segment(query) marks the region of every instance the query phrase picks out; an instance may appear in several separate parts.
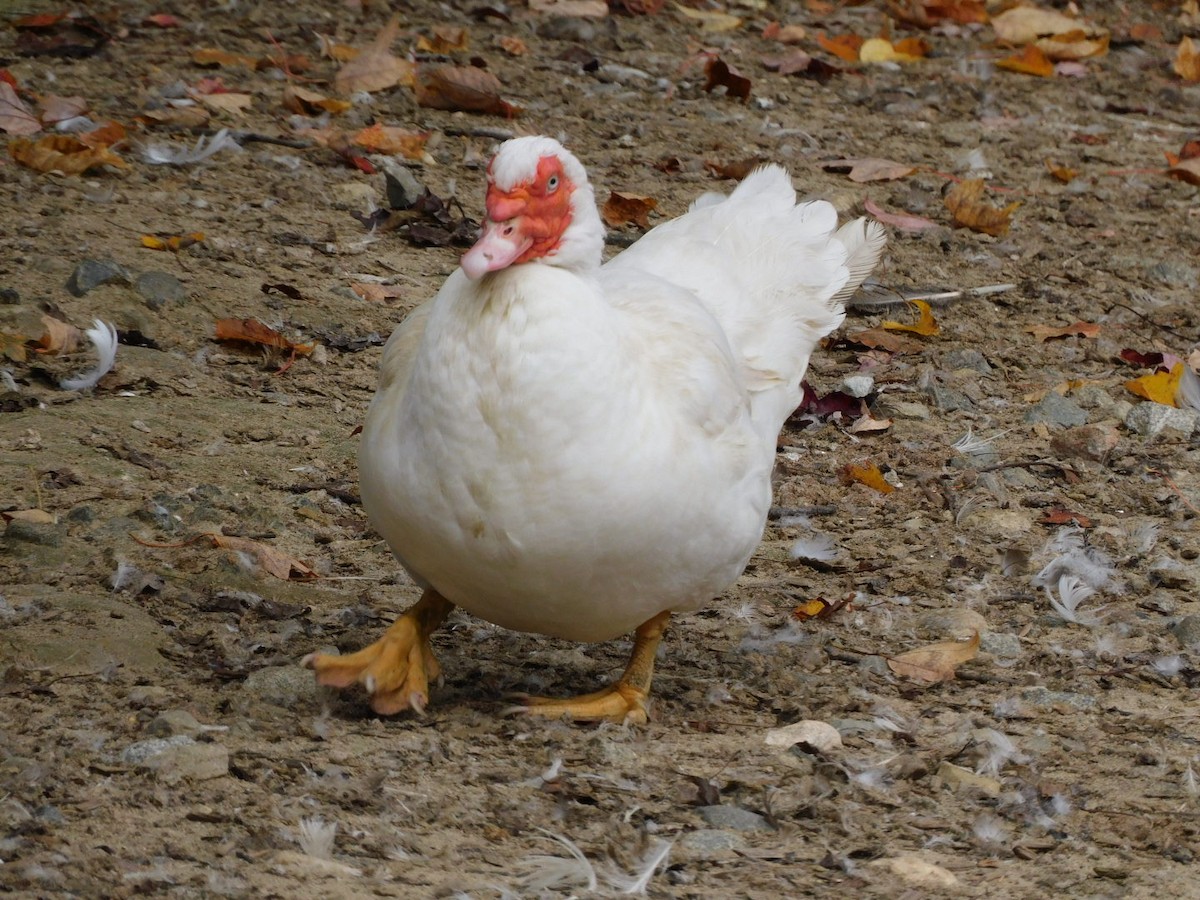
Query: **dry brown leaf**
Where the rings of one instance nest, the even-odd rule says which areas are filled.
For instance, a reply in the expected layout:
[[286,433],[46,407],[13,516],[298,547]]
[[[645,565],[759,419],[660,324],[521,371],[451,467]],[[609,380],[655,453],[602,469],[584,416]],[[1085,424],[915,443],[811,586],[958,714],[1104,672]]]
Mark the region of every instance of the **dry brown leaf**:
[[28,359],[27,346],[29,340],[25,335],[0,331],[0,357],[18,363],[24,362]]
[[792,24],[788,25],[782,25],[778,22],[773,22],[761,33],[764,39],[773,40],[786,45],[798,44],[807,39],[807,31],[804,26]]
[[468,49],[469,35],[464,27],[443,24],[432,27],[429,39],[423,36],[418,38],[416,49],[421,52],[437,54],[446,54],[462,52]]
[[399,155],[411,160],[423,160],[425,156],[425,147],[432,133],[376,123],[359,131],[351,139],[354,144],[369,151],[391,155]]
[[1069,183],[1075,179],[1079,174],[1078,170],[1054,163],[1051,159],[1047,158],[1044,163],[1048,171],[1054,178],[1063,183]]
[[918,323],[909,325],[893,321],[885,321],[880,324],[882,328],[891,331],[909,332],[925,336],[934,336],[941,332],[928,302],[921,300],[912,300],[908,303],[919,311],[920,317]]
[[212,48],[205,48],[194,51],[192,55],[193,62],[200,66],[229,68],[240,67],[253,70],[257,68],[258,61],[255,57],[246,56]]
[[975,231],[998,237],[1007,233],[1010,227],[1012,214],[1020,206],[1020,202],[1013,202],[1002,208],[994,207],[984,201],[983,196],[985,182],[981,179],[971,179],[960,182],[944,197],[944,203],[951,214],[955,227],[965,227]]
[[254,557],[258,564],[269,574],[281,580],[290,580],[294,571],[296,579],[308,579],[317,577],[315,571],[301,561],[265,544],[245,538],[223,535],[215,533],[205,533],[215,547],[248,554]]
[[198,98],[201,102],[215,111],[228,113],[240,117],[252,106],[253,100],[252,95],[244,93],[228,92],[201,94]]
[[931,28],[945,21],[961,24],[981,24],[989,21],[984,0],[888,0],[888,7],[892,14],[901,21],[923,28]]
[[82,97],[78,96],[64,97],[54,94],[50,94],[38,98],[42,110],[41,121],[47,125],[52,124],[83,115],[89,108],[88,102]]
[[1109,36],[1105,34],[1094,39],[1085,37],[1081,31],[1069,34],[1060,35],[1039,39],[1034,45],[1045,54],[1048,59],[1058,62],[1079,60],[1106,54],[1109,47]]
[[1106,31],[1085,20],[1077,19],[1056,11],[1030,6],[1018,6],[992,17],[992,25],[998,41],[1017,46],[1032,43],[1046,37],[1078,34],[1084,38],[1095,38],[1106,37]]
[[734,30],[742,26],[742,19],[738,17],[719,10],[694,9],[676,3],[676,11],[685,17],[699,23],[702,31],[709,33],[720,33]]
[[398,286],[356,282],[350,285],[350,289],[362,299],[371,302],[385,302],[393,299],[397,299],[403,296],[402,290]]
[[521,38],[514,36],[501,35],[494,38],[494,43],[511,56],[524,56],[528,51],[527,45]]
[[890,62],[905,63],[918,61],[926,55],[928,51],[924,53],[913,53],[921,48],[919,43],[909,43],[904,50],[892,44],[889,40],[882,38],[873,38],[863,42],[859,50],[859,61],[866,63],[885,63]]
[[718,178],[741,181],[766,161],[764,157],[754,156],[726,163],[710,160],[704,161],[704,168]]
[[487,70],[471,66],[442,65],[433,67],[422,66],[418,71],[415,86],[416,99],[419,106],[442,110],[475,112],[503,116],[509,119],[519,114],[520,110],[502,99],[500,93],[502,86],[498,79]]
[[921,342],[903,335],[877,328],[871,328],[847,336],[847,341],[867,347],[874,350],[880,350],[890,354],[919,353],[925,350],[926,345]]
[[1099,333],[1102,327],[1098,324],[1079,321],[1066,326],[1052,326],[1038,325],[1027,327],[1025,331],[1031,334],[1042,343],[1053,339],[1071,336],[1078,336],[1086,338],[1095,338]]
[[649,229],[648,214],[657,207],[657,200],[648,196],[616,191],[612,191],[600,212],[605,224],[612,228],[617,228],[631,222],[643,229]]
[[135,120],[149,126],[160,126],[184,130],[191,130],[203,127],[210,121],[211,114],[199,105],[183,107],[167,107],[160,109],[146,111],[137,116]]
[[748,101],[751,94],[752,83],[750,79],[715,55],[707,61],[705,65],[706,82],[704,86],[705,92],[710,92],[718,87],[725,87],[727,96],[739,99],[744,102]]
[[353,105],[348,101],[329,98],[319,93],[300,86],[288,83],[284,89],[281,102],[284,108],[292,112],[304,115],[316,115],[323,111],[333,114],[339,114],[350,109]]
[[1054,65],[1046,55],[1034,43],[1024,47],[1021,53],[1001,59],[996,62],[997,67],[1011,71],[1043,77],[1052,77],[1054,73]]
[[1200,156],[1186,159],[1181,159],[1167,169],[1167,175],[1193,185],[1200,185]]
[[41,509],[32,509],[10,510],[0,512],[0,516],[5,522],[18,521],[34,524],[55,524],[58,520],[53,514]]
[[896,657],[887,658],[888,665],[892,672],[900,676],[930,683],[935,683],[953,679],[958,666],[976,657],[981,642],[977,631],[969,641],[949,641],[936,643],[904,653]]
[[1184,363],[1178,362],[1167,372],[1157,372],[1126,382],[1125,387],[1132,393],[1145,399],[1168,406],[1177,407],[1176,397],[1183,375]]
[[1190,82],[1200,82],[1200,50],[1189,36],[1184,36],[1181,40],[1173,62],[1173,71],[1183,79]]
[[918,167],[881,158],[850,158],[825,161],[821,163],[822,168],[828,171],[848,171],[850,180],[859,183],[901,179],[916,171]]
[[830,53],[848,62],[858,62],[860,49],[864,42],[862,38],[854,34],[849,34],[827,37],[824,32],[819,32],[817,36],[817,42],[820,47]]
[[220,341],[228,341],[263,346],[270,348],[290,351],[300,355],[308,355],[314,350],[315,344],[299,344],[291,341],[274,329],[253,318],[241,319],[228,318],[216,320],[214,339]]
[[46,314],[42,314],[41,319],[45,333],[36,341],[38,353],[55,354],[64,354],[74,352],[82,340],[82,334],[75,326]]
[[903,231],[918,232],[932,228],[937,227],[937,223],[927,218],[905,213],[888,213],[876,204],[869,198],[865,198],[864,207],[866,211],[881,223],[898,228]]
[[0,80],[0,129],[12,135],[25,136],[34,134],[42,130],[42,125],[38,119],[20,98],[12,86],[5,81]]
[[337,43],[335,39],[327,35],[319,34],[316,35],[321,51],[321,55],[336,62],[345,63],[356,57],[360,51],[356,48],[346,45]]
[[845,484],[860,483],[881,493],[887,494],[894,491],[895,487],[884,479],[883,474],[875,463],[868,463],[864,465],[848,464],[841,469],[840,480]]
[[90,147],[77,138],[67,135],[47,135],[35,141],[24,138],[17,138],[10,142],[9,149],[10,155],[19,163],[42,173],[58,172],[68,175],[79,175],[91,169],[106,165],[127,169],[127,162],[104,147]]
[[383,28],[369,46],[363,49],[337,72],[334,81],[335,90],[339,93],[348,95],[358,91],[377,92],[399,85],[410,86],[414,83],[415,68],[412,62],[393,56],[390,49],[399,31],[400,17],[397,13]]

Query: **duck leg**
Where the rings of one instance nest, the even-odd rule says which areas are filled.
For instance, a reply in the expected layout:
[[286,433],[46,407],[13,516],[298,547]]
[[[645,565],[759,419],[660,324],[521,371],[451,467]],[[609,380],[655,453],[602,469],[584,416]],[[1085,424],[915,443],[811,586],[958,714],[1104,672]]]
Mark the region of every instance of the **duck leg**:
[[430,636],[444,621],[454,606],[433,589],[427,589],[419,601],[396,620],[379,640],[356,652],[347,655],[309,654],[301,663],[315,670],[318,683],[340,689],[361,682],[369,694],[371,707],[380,715],[390,715],[409,709],[422,714],[427,706],[429,681],[439,678],[440,668],[432,652]]
[[610,687],[600,691],[568,699],[554,699],[538,697],[522,697],[522,703],[508,712],[554,718],[567,716],[578,721],[611,721],[622,723],[645,724],[649,719],[644,703],[650,692],[656,653],[670,618],[670,611],[664,611],[641,625],[636,631],[634,645],[630,659],[621,678]]

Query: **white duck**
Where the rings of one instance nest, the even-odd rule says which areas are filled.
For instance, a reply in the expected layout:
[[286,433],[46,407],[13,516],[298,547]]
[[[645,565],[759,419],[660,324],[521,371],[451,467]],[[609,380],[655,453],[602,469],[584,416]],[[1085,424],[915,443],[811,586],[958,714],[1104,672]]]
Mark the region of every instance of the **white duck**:
[[601,266],[604,231],[584,167],[556,140],[528,136],[505,142],[488,168],[487,213],[480,237],[433,300],[411,313],[385,346],[379,386],[361,435],[361,496],[371,521],[425,594],[368,648],[345,656],[315,654],[306,659],[323,685],[364,684],[378,713],[423,710],[438,669],[428,638],[455,606],[505,628],[583,641],[602,641],[635,630],[633,655],[623,676],[606,690],[568,700],[526,699],[520,710],[533,714],[644,723],[656,649],[672,613],[694,610],[714,600],[740,576],[761,538],[771,498],[771,475],[779,430],[801,399],[800,383],[815,343],[842,322],[844,301],[871,271],[883,250],[883,229],[860,219],[838,229],[835,209],[825,201],[798,204],[784,169],[770,165],[750,174],[730,196],[705,195],[683,216],[655,228],[616,258]]

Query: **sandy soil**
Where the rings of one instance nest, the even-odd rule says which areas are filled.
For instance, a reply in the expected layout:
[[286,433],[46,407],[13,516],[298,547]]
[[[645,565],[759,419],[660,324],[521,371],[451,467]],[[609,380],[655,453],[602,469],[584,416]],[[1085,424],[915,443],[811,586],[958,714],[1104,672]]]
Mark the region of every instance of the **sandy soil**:
[[[770,16],[746,9],[744,30],[703,36],[673,14],[590,23],[514,11],[512,21],[471,18],[471,4],[414,4],[397,48],[439,23],[466,24],[477,52],[526,111],[518,120],[417,109],[409,89],[385,91],[340,117],[344,128],[380,121],[432,130],[431,161],[413,171],[436,193],[480,210],[483,164],[499,130],[561,135],[586,163],[597,187],[651,195],[669,217],[704,190],[728,188],[703,167],[756,156],[789,165],[800,193],[825,196],[853,216],[867,199],[941,223],[920,235],[894,234],[880,282],[899,291],[1014,284],[1012,291],[938,305],[939,333],[872,367],[874,414],[894,420],[886,432],[849,434],[843,421],[791,427],[782,435],[776,518],[743,580],[709,610],[679,619],[663,645],[652,723],[638,730],[502,718],[505,692],[589,690],[620,672],[629,643],[586,646],[509,633],[457,614],[434,642],[447,676],[425,719],[374,717],[360,696],[320,694],[296,661],[315,648],[361,646],[418,596],[365,521],[357,500],[354,435],[372,391],[380,339],[455,268],[459,249],[411,247],[396,231],[372,237],[357,218],[384,200],[383,178],[351,168],[330,150],[253,143],[188,167],[149,167],[130,151],[128,172],[59,178],[0,161],[0,331],[38,336],[44,310],[84,327],[100,316],[122,332],[116,369],[91,393],[57,391],[54,377],[87,366],[87,356],[7,364],[16,383],[0,411],[0,510],[47,510],[53,523],[10,522],[0,548],[0,888],[25,896],[551,896],[588,893],[577,880],[541,889],[531,855],[569,856],[548,832],[573,840],[597,872],[603,894],[669,842],[669,855],[648,884],[650,896],[1194,897],[1200,726],[1196,717],[1200,464],[1194,417],[1149,435],[1123,382],[1146,372],[1117,359],[1123,348],[1186,354],[1197,339],[1200,193],[1153,172],[1194,133],[1200,93],[1170,75],[1166,44],[1118,42],[1079,77],[1043,79],[991,70],[988,31],[934,36],[935,57],[912,67],[869,67],[823,81],[768,73],[759,61],[781,48],[757,35]],[[17,56],[14,31],[0,35],[0,58],[27,88],[86,96],[100,116],[129,121],[175,83],[215,75],[255,98],[245,117],[211,124],[294,138],[278,71],[203,71],[188,59],[195,46],[264,56],[266,27],[290,51],[316,55],[314,31],[362,46],[387,18],[308,2],[227,7],[172,4],[184,30],[140,25],[151,6],[127,5],[109,21],[125,34],[85,60]],[[940,195],[972,153],[1020,206],[1004,238],[951,229]],[[929,686],[892,674],[885,657],[976,631],[982,650],[950,681]],[[1080,610],[1103,611],[1094,625],[1064,622],[1034,577],[1062,556],[1106,583]],[[252,316],[323,349],[297,361],[213,342],[215,319]],[[120,279],[75,297],[64,285],[83,260],[114,260],[132,273],[165,272],[183,285],[179,297],[151,301]],[[320,579],[283,581],[206,539],[182,544],[201,532],[252,538],[308,563]],[[698,46],[713,46],[754,80],[751,103],[703,93],[700,68],[680,69]],[[772,16],[819,31],[878,33],[883,3],[818,15],[793,4]],[[808,718],[833,724],[845,746],[822,753],[768,746],[768,730]],[[818,161],[872,155],[923,167],[905,180],[858,185]],[[822,395],[860,371],[864,349],[842,339],[817,354],[809,377]],[[847,462],[875,461],[899,487],[888,495],[838,478]],[[206,234],[178,256],[139,247],[142,233]],[[791,559],[794,541],[829,534],[837,555],[821,565]],[[797,623],[792,608],[817,596],[854,601],[829,618]],[[1100,335],[1039,342],[1027,327],[1099,322]],[[852,311],[840,337],[910,313],[894,307]],[[361,300],[349,285],[374,279],[396,287],[397,299]],[[1143,12],[1174,42],[1181,32],[1173,9]],[[494,35],[520,35],[530,52],[515,58],[493,45]],[[1099,2],[1086,11],[1117,30],[1122,8]],[[1082,173],[1066,186],[1046,172],[1047,157]],[[582,45],[603,65],[590,73],[563,52]],[[147,141],[191,142],[195,136],[154,132]],[[319,60],[308,75],[328,79],[334,64]],[[298,300],[261,287],[293,285]],[[953,448],[968,433],[984,446]]]

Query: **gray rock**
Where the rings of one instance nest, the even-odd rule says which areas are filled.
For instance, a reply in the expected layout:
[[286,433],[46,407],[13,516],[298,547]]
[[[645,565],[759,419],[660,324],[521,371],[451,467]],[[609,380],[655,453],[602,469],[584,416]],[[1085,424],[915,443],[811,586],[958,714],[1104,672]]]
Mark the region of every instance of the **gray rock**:
[[1095,707],[1096,701],[1094,697],[1073,692],[1059,691],[1053,691],[1041,686],[1036,686],[1024,690],[1021,694],[1022,699],[1036,706],[1052,706],[1063,705],[1082,710],[1089,710]]
[[545,39],[567,41],[587,45],[595,41],[597,34],[596,27],[585,19],[567,16],[555,16],[541,21],[536,28],[539,36]]
[[1073,392],[1073,397],[1080,406],[1085,409],[1097,409],[1103,411],[1113,407],[1114,399],[1104,387],[1092,384],[1086,384]]
[[991,373],[992,369],[985,356],[979,351],[972,349],[956,349],[946,354],[945,361],[946,367],[953,370],[962,369],[970,369],[983,374]]
[[1185,648],[1200,646],[1200,615],[1193,615],[1183,617],[1170,628],[1171,632],[1178,642]]
[[736,836],[728,832],[714,829],[701,829],[689,833],[680,838],[679,846],[697,856],[715,855],[735,850],[741,845],[741,840]]
[[927,406],[919,402],[907,401],[886,397],[878,402],[878,416],[906,420],[928,420],[931,414]]
[[150,309],[157,311],[169,303],[181,303],[186,299],[187,293],[183,284],[174,276],[168,273],[159,271],[149,271],[140,275],[137,279],[135,287]]
[[120,283],[129,284],[133,281],[130,272],[123,266],[112,260],[98,260],[86,259],[78,264],[66,284],[66,289],[74,296],[81,297],[98,286],[111,283]]
[[980,648],[983,652],[1006,659],[1016,659],[1021,657],[1024,653],[1020,640],[1016,635],[1000,632],[981,633],[980,640]]
[[847,376],[843,380],[843,389],[851,396],[857,398],[863,398],[869,395],[874,389],[874,379],[872,375],[868,374],[856,374]]
[[1197,288],[1200,275],[1196,267],[1178,261],[1162,261],[1148,268],[1147,273],[1153,278],[1165,284],[1179,286],[1187,288]]
[[4,532],[4,537],[7,542],[18,542],[42,546],[57,547],[61,545],[62,539],[62,533],[56,525],[45,523],[36,523],[13,519],[8,524]]
[[733,831],[748,831],[769,830],[770,826],[764,817],[756,813],[738,807],[725,805],[699,807],[698,811],[707,824],[713,827]]
[[312,672],[300,666],[288,666],[268,667],[251,673],[243,683],[243,689],[270,704],[289,709],[294,709],[315,703],[317,696],[317,685]]
[[0,289],[0,304],[9,305],[15,305],[21,303],[21,298],[19,292],[15,289],[7,287]]
[[128,764],[140,764],[151,758],[175,747],[194,744],[194,739],[186,735],[177,735],[169,738],[155,738],[136,742],[128,746],[121,754],[121,760]]
[[1025,412],[1024,421],[1030,424],[1042,422],[1068,427],[1085,425],[1087,421],[1087,414],[1079,405],[1072,400],[1059,394],[1051,389],[1041,401]]
[[135,708],[156,707],[165,705],[171,698],[170,692],[165,688],[154,685],[152,686],[136,686],[130,690],[126,697],[127,702]]
[[158,737],[168,737],[174,735],[195,735],[204,730],[204,726],[187,711],[181,709],[165,710],[151,722],[147,729],[149,733]]
[[1135,405],[1125,418],[1125,425],[1132,431],[1145,437],[1156,436],[1168,428],[1190,436],[1200,422],[1200,414],[1191,409],[1180,409],[1148,401]]
[[954,640],[970,639],[975,634],[983,635],[989,631],[988,621],[976,611],[963,607],[949,607],[945,608],[926,610],[917,616],[917,626],[926,635],[936,638],[948,638]]
[[939,384],[930,384],[926,391],[936,408],[943,412],[962,411],[971,411],[974,407],[974,403],[963,393]]

